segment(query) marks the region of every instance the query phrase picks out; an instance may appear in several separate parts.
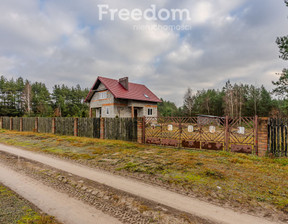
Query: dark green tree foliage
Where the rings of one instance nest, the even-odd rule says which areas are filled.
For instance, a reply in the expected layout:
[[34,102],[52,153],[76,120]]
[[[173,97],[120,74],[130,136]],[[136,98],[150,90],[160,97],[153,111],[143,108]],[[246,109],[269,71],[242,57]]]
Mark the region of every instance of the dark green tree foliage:
[[244,88],[245,88],[244,103],[244,111],[243,115],[246,116],[252,116],[256,115],[264,117],[270,116],[270,114],[275,105],[273,101],[270,93],[266,90],[264,86],[262,86],[258,88],[252,85],[251,86],[245,85]]
[[[284,68],[282,72],[282,73],[279,74],[280,76],[278,81],[274,82],[271,82],[277,87],[272,91],[277,95],[283,96],[286,100],[288,93],[288,70]],[[278,37],[276,41],[277,44],[279,48],[280,56],[278,56],[284,60],[288,60],[288,36],[284,36],[282,37]],[[288,0],[285,0],[285,3],[288,8]],[[287,102],[286,103],[287,105]]]
[[[194,116],[201,114],[220,116],[228,115],[232,117],[243,116],[253,116],[256,114],[260,116],[269,116],[271,111],[275,114],[288,115],[288,104],[286,100],[272,100],[271,95],[263,86],[259,88],[252,85],[232,84],[228,81],[224,87],[220,90],[211,89],[198,91],[194,94],[189,87],[184,97],[183,106],[179,108],[172,102],[163,100],[159,105],[159,116]],[[0,77],[0,116],[52,116],[75,117],[87,117],[89,109],[88,104],[84,103],[85,98],[90,90],[82,88],[78,85],[75,87],[70,87],[63,85],[55,85],[51,94],[44,83],[37,82],[33,83],[21,78],[8,80],[3,76]]]
[[159,115],[167,117],[179,116],[179,111],[176,105],[175,104],[175,103],[168,101],[166,101],[161,98],[162,102],[158,104],[158,111]]
[[[88,116],[88,105],[84,101],[88,93],[88,89],[81,89],[80,85],[70,88],[66,86],[55,86],[53,90],[53,94],[51,94],[44,83],[36,82],[31,84],[28,80],[24,81],[21,77],[15,80],[14,79],[8,80],[2,75],[0,78],[0,116],[38,116],[42,117],[62,115],[62,116],[77,117],[84,117]],[[58,111],[62,112],[64,113],[54,113]]]
[[[196,116],[200,114],[205,115],[223,116],[227,115],[231,117],[248,116],[269,116],[271,111],[277,107],[277,103],[271,99],[271,94],[262,86],[259,88],[251,85],[236,84],[232,85],[229,80],[222,89],[221,91],[219,90],[212,89],[197,91],[196,94],[189,95],[189,98],[187,98],[189,92],[191,91],[188,89],[184,97],[184,104],[182,114],[182,116]],[[193,99],[193,106],[191,111],[187,110],[185,103],[188,100],[186,99]]]
[[37,116],[41,116],[45,117],[50,116],[53,112],[53,108],[52,110],[51,103],[50,94],[45,84],[37,82],[36,82],[32,84],[32,110],[34,115]]
[[244,87],[243,85],[244,91],[244,103],[245,101],[244,107],[245,105],[244,112],[244,116],[249,116],[247,115],[253,116],[258,115],[259,111],[259,107],[261,99],[260,88],[258,88],[252,85],[251,86],[245,85]]
[[64,85],[60,86],[61,85],[55,85],[53,89],[52,98],[54,107],[62,117],[70,117],[75,116],[80,117],[84,117],[88,116],[88,105],[83,102],[88,94],[89,90],[87,89],[82,90],[79,84],[75,87],[70,88]]
[[22,94],[24,87],[24,83],[22,78],[18,78],[15,82],[14,79],[8,80],[3,76],[1,76],[0,81],[0,114],[3,116],[21,116],[23,115],[22,102]]
[[258,112],[258,116],[265,117],[266,117],[270,116],[272,109],[276,106],[272,98],[270,93],[266,90],[264,86],[262,84],[260,92],[260,98]]
[[223,98],[224,94],[223,91],[221,91],[213,89],[207,89],[209,90],[205,90],[197,91],[197,92],[194,98],[194,110],[193,114],[195,115],[199,114],[210,115],[220,116],[223,115]]
[[274,81],[272,82],[276,87],[273,91],[276,95],[281,96],[286,98],[288,95],[288,71],[287,69],[283,69],[282,73],[278,75],[280,75],[280,76],[278,81],[274,82]]
[[[287,36],[279,37],[276,39],[276,42],[279,48],[280,54],[280,56],[278,56],[284,60],[288,60],[288,34]],[[288,0],[286,0],[284,1],[287,7],[288,7]]]

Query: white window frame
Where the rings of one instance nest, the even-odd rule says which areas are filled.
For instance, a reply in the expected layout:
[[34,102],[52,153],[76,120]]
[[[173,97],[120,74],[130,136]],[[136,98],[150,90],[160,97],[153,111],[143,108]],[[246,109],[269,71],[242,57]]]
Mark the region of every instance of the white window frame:
[[[148,108],[148,116],[152,116],[153,114],[153,109],[152,108]],[[151,113],[150,114],[150,112],[151,112]]]
[[107,99],[108,98],[107,93],[107,91],[103,92],[99,92],[99,99],[102,100],[103,99]]

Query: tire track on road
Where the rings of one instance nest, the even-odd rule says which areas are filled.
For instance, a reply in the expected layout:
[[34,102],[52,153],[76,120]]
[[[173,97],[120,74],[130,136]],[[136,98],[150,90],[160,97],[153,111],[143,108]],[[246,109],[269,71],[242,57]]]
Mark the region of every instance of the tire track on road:
[[87,205],[80,201],[70,197],[67,195],[59,192],[31,178],[16,172],[7,167],[0,165],[0,181],[6,186],[18,194],[35,205],[41,210],[46,213],[53,216],[58,220],[63,223],[68,224],[77,224],[81,223],[90,224],[101,224],[105,223],[114,224],[120,224],[121,222],[114,218],[107,215],[91,206]]
[[172,192],[159,187],[140,182],[135,180],[114,175],[110,173],[76,164],[46,155],[19,149],[15,147],[0,144],[0,151],[9,153],[42,163],[73,174],[114,188],[123,191],[127,192],[154,202],[159,203],[178,210],[200,217],[210,220],[217,223],[250,224],[270,224],[275,223],[265,219],[242,213],[236,212],[230,209],[224,208],[193,198]]

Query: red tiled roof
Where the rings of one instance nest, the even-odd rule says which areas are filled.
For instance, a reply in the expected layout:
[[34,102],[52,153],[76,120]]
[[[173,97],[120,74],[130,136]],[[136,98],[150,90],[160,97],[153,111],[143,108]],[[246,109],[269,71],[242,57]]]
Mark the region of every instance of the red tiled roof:
[[118,81],[118,80],[107,78],[102,77],[98,77],[96,81],[92,87],[85,101],[86,102],[90,102],[96,89],[99,86],[100,82],[105,85],[108,90],[112,93],[115,98],[124,99],[128,99],[141,101],[154,102],[163,102],[144,85],[132,83],[129,82],[129,86],[128,90],[125,89]]

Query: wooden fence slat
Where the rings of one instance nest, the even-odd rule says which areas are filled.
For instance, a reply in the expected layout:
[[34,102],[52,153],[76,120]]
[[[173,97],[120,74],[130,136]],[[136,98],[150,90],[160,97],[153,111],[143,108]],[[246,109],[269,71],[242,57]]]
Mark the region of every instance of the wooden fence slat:
[[287,120],[285,120],[285,156],[287,156]]
[[20,131],[20,118],[18,117],[14,117],[13,120],[12,125],[12,129],[16,131]]
[[41,133],[51,133],[52,131],[52,119],[54,118],[49,118],[39,117],[38,120],[38,131]]
[[280,140],[281,142],[280,137],[280,121],[278,117],[277,122],[277,146],[276,151],[277,151],[276,155],[279,156],[280,154]]
[[[80,137],[100,138],[100,118],[78,118],[80,119],[59,117],[57,118],[43,118],[27,117],[19,118],[1,117],[1,124],[4,129],[21,130],[29,132],[36,131],[36,126],[40,133],[51,133],[52,129],[53,121],[55,121],[55,134],[74,136],[75,132],[76,131]],[[191,139],[200,142],[199,147],[202,147],[202,142],[208,144],[211,139],[205,137],[206,130],[203,125],[197,123],[197,120],[188,120],[176,118],[170,118],[166,119],[162,118],[157,118],[157,134],[151,132],[151,138],[159,138],[159,144],[166,144],[163,139],[166,141],[173,138],[180,141],[179,134],[175,135],[171,132],[167,132],[167,124],[172,123],[176,132],[181,132],[182,127],[187,133],[187,126],[190,122],[197,130],[197,138]],[[103,118],[104,132],[103,134],[105,139],[112,139],[130,141],[137,141],[137,119],[127,118]],[[270,118],[268,121],[268,152],[276,156],[287,156],[288,144],[287,136],[288,134],[287,119],[281,118]],[[254,124],[254,137],[257,136],[257,125],[253,123],[252,118],[229,119],[229,117],[226,117],[226,127],[224,127],[228,135],[226,136],[224,130],[223,139],[216,139],[225,145],[226,143],[228,148],[233,144],[248,144],[245,142],[233,142],[231,137],[236,134],[237,136],[237,128],[243,126],[248,129],[251,129]],[[145,129],[150,127],[145,127],[146,123],[144,117],[143,128],[143,138],[146,139],[145,133]],[[36,119],[38,119],[38,125],[36,125]],[[78,126],[78,130],[73,129]],[[74,125],[77,120],[77,126]],[[219,128],[216,123],[217,129]]]
[[56,129],[56,134],[72,136],[74,136],[74,118],[68,117],[70,118],[58,117],[56,119],[55,117]]
[[3,124],[2,122],[3,129],[5,129],[9,130],[10,128],[10,118],[8,117],[3,117]]
[[137,120],[136,120],[132,118],[106,118],[104,121],[105,128],[104,129],[105,139],[125,140],[128,141],[137,141]]
[[31,117],[24,117],[23,120],[23,131],[26,132],[34,132],[35,130],[35,118]]
[[273,154],[276,155],[276,145],[277,141],[276,128],[276,119],[274,119],[273,122]]
[[87,137],[96,138],[100,138],[100,118],[79,118],[78,121],[78,136],[81,137]]
[[280,151],[279,156],[283,156],[284,154],[284,128],[283,119],[281,119],[281,128],[280,126],[281,130],[281,148],[278,150]]
[[270,151],[273,155],[274,151],[274,134],[273,130],[274,126],[274,119],[271,118],[270,121]]
[[268,130],[267,136],[268,134],[267,139],[268,137],[267,141],[268,139],[267,145],[267,149],[268,153],[271,153],[271,119],[269,119],[268,122],[268,127],[267,125],[268,129],[267,132]]
[[276,157],[285,156],[287,157],[288,143],[288,133],[287,122],[287,118],[269,118],[268,125],[268,152],[271,153]]
[[275,140],[274,135],[274,119],[271,119],[271,130],[270,128],[271,134],[271,153],[274,154],[274,138]]

